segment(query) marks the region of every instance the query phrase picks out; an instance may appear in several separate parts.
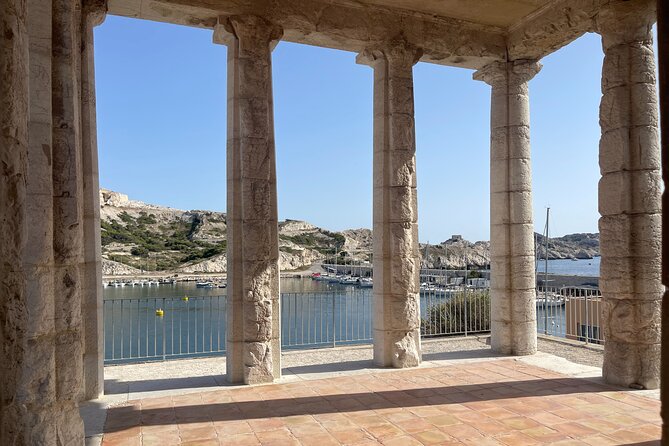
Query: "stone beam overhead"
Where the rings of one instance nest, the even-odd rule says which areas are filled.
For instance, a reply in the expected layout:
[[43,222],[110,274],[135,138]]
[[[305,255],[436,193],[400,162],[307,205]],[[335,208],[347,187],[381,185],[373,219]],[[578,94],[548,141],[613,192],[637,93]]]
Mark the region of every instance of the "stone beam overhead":
[[[542,8],[529,15],[509,28],[507,38],[508,56],[509,60],[528,59],[539,59],[563,47],[588,32],[597,32],[597,19],[601,11],[606,9],[609,4],[615,3],[615,0],[552,0]],[[654,3],[654,0],[625,0],[626,7],[632,10],[644,10]]]
[[520,22],[509,28],[507,39],[507,44],[510,60],[525,59],[539,59],[557,50],[575,40],[587,32],[591,32],[595,29],[594,20],[602,4],[609,0],[555,0],[526,17]]
[[[410,42],[419,43],[424,52],[420,61],[467,68],[479,69],[493,61],[518,60],[538,60],[568,44],[587,32],[596,32],[596,21],[600,10],[613,0],[478,0],[475,6],[462,0],[439,3],[407,0],[266,0],[109,0],[109,13],[118,15],[213,29],[219,16],[247,14],[262,16],[281,26],[284,30],[283,40],[293,42],[350,51],[360,52],[369,47],[377,46],[402,33]],[[641,8],[654,0],[627,0],[632,9]]]
[[479,68],[492,61],[504,60],[506,54],[504,32],[502,28],[482,25],[450,18],[433,16],[401,9],[365,5],[355,2],[311,0],[283,0],[265,1],[234,0],[109,0],[109,13],[118,15],[213,29],[221,16],[240,15],[254,15],[263,17],[280,26],[285,31],[281,40],[355,52],[361,52],[367,48],[381,45],[402,33],[409,42],[419,42],[423,51],[422,61],[469,68]]

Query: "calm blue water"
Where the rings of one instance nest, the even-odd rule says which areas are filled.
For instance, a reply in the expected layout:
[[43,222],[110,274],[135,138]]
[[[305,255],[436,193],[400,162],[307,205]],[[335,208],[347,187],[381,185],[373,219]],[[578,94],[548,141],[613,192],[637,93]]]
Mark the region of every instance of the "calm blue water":
[[[226,347],[226,288],[196,288],[194,281],[171,285],[104,288],[105,360],[111,362],[223,354]],[[281,333],[283,348],[298,348],[371,342],[371,330],[372,310],[372,290],[306,279],[281,279]],[[600,257],[590,260],[552,260],[548,262],[548,273],[564,275],[599,276]],[[564,309],[552,310],[548,319],[541,308],[537,308],[539,331],[544,332],[544,326],[558,336],[564,336]],[[423,318],[431,306],[450,301],[451,293],[439,293],[421,294],[420,308]],[[539,261],[538,272],[544,272],[544,261]],[[155,312],[159,309],[163,311],[162,317]]]
[[[583,259],[573,260],[569,259],[553,260],[548,260],[548,274],[583,276],[599,277],[600,271],[600,263],[601,257],[596,257],[592,259]],[[537,269],[540,273],[546,271],[544,260],[539,260],[537,264]]]
[[[225,289],[197,289],[194,283],[142,287],[106,288],[104,305],[105,331],[105,361],[109,363],[142,360],[224,354],[226,346],[227,311]],[[372,289],[301,279],[283,279],[281,287],[281,339],[283,349],[370,343],[372,338]],[[431,306],[451,301],[452,292],[421,293],[420,307],[421,315],[425,316]],[[488,327],[474,327],[475,330],[485,331]],[[471,308],[476,312],[489,311]],[[162,310],[162,315],[157,315],[156,310]]]

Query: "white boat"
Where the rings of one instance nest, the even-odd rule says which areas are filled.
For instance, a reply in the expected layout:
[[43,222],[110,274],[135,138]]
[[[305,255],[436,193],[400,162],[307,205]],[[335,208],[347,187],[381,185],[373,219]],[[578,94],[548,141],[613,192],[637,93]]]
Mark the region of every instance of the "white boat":
[[358,286],[362,288],[372,288],[373,286],[373,279],[369,278],[362,278],[358,279]]
[[207,288],[212,283],[207,281],[208,282],[196,282],[196,287],[199,288]]
[[565,301],[564,297],[558,294],[554,293],[549,293],[545,296],[543,292],[539,291],[536,298],[536,308],[552,308],[561,307],[565,305]]
[[356,285],[358,282],[358,278],[356,277],[350,276],[346,276],[341,279],[340,283],[346,285]]

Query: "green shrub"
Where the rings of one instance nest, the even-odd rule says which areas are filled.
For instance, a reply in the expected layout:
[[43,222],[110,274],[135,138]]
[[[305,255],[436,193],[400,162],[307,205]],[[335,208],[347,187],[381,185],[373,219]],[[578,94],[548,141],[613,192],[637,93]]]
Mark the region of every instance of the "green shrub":
[[421,334],[440,334],[489,331],[490,327],[490,290],[468,290],[465,297],[465,293],[461,291],[443,303],[431,306],[427,311],[427,317],[421,320]]

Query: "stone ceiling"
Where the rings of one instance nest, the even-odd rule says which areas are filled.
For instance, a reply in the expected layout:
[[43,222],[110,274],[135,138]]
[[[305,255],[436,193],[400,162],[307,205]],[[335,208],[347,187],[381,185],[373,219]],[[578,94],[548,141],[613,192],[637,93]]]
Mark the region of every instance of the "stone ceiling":
[[586,32],[592,31],[593,18],[605,0],[108,0],[109,14],[214,29],[222,16],[247,14],[262,16],[282,27],[284,41],[354,52],[359,52],[401,34],[424,50],[420,61],[473,69],[478,69],[493,61],[512,59],[538,59],[562,47]]
[[551,0],[359,0],[359,3],[372,5],[383,6],[415,11],[428,14],[459,19],[482,24],[507,28],[519,22],[525,17],[551,2]]

